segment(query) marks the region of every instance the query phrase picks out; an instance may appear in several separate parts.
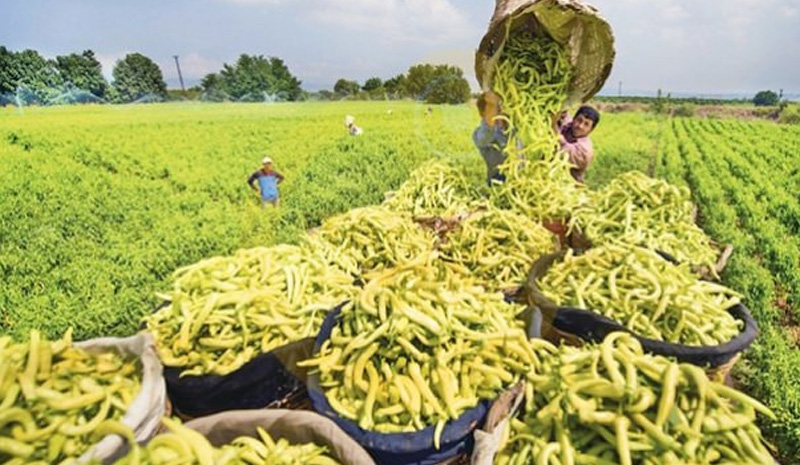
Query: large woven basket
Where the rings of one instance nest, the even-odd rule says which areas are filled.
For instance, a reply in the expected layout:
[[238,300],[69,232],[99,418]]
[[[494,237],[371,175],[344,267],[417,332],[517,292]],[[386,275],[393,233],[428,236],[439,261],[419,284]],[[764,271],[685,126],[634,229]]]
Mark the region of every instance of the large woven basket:
[[498,0],[493,17],[476,53],[475,62],[475,70],[477,79],[484,91],[492,89],[493,85],[495,64],[501,55],[505,40],[509,35],[525,29],[541,34],[546,33],[556,41],[568,48],[573,71],[568,90],[567,106],[587,101],[600,90],[610,74],[615,54],[613,33],[610,26],[595,8],[576,0]]

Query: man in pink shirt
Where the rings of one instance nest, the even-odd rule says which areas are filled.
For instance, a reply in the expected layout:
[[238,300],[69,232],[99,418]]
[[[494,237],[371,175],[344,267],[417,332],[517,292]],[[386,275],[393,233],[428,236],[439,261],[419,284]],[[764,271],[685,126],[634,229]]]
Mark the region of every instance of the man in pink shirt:
[[585,172],[594,157],[593,146],[589,136],[599,122],[600,116],[597,110],[587,105],[583,105],[577,110],[573,120],[565,111],[562,115],[561,120],[555,124],[554,128],[558,134],[561,150],[567,155],[570,162],[573,166],[570,171],[576,181],[583,183]]
[[[553,129],[558,136],[560,147],[572,165],[571,174],[577,182],[583,183],[585,172],[594,157],[593,147],[589,135],[599,123],[600,116],[597,110],[584,104],[578,109],[573,119],[565,112],[554,122]],[[487,91],[479,98],[477,103],[479,112],[482,118],[480,124],[473,134],[473,141],[478,148],[487,165],[487,176],[490,187],[494,180],[502,182],[505,177],[497,170],[506,158],[503,149],[509,140],[505,119],[496,117],[502,114],[500,97],[492,91]]]

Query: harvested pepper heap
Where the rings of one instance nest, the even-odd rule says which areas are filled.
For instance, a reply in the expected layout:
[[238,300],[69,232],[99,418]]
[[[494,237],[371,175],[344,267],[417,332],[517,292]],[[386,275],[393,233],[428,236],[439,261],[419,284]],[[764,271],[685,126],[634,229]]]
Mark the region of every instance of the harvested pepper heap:
[[680,364],[660,356],[645,355],[639,343],[630,334],[618,332],[608,336],[601,345],[578,348],[563,346],[538,353],[543,368],[532,380],[532,396],[522,420],[514,419],[504,447],[495,459],[495,465],[527,464],[626,465],[671,464],[774,464],[773,460],[763,444],[760,429],[755,425],[756,411],[774,420],[774,414],[761,403],[725,385],[711,382],[701,368],[690,364]]
[[113,465],[248,465],[259,464],[282,465],[339,465],[339,462],[327,455],[327,448],[310,443],[304,444],[291,444],[283,438],[275,442],[261,427],[257,428],[258,437],[242,436],[234,439],[231,443],[218,448],[211,445],[203,435],[169,418],[164,418],[163,422],[171,432],[156,436],[144,446],[134,444],[126,456],[116,461]]
[[618,176],[603,189],[593,194],[590,201],[577,209],[572,218],[572,225],[585,235],[595,246],[613,242],[636,244],[666,252],[678,260],[696,266],[705,266],[714,274],[716,253],[710,242],[710,238],[695,224],[692,215],[693,206],[690,200],[690,191],[686,188],[671,185],[665,181],[651,178],[636,170]]
[[[528,32],[521,33],[509,35],[505,42],[495,70],[494,91],[501,97],[510,140],[504,150],[506,161],[498,168],[506,177],[505,182],[491,190],[493,202],[501,208],[512,209],[536,221],[565,219],[569,217],[571,211],[586,200],[585,187],[576,183],[570,172],[571,166],[566,156],[559,150],[558,139],[552,127],[553,116],[560,113],[567,97],[567,90],[571,74],[571,69],[566,49],[547,36],[535,36]],[[521,149],[514,139],[519,139]]]
[[101,423],[109,419],[121,419],[140,390],[141,369],[136,360],[125,360],[115,352],[91,353],[72,346],[71,331],[67,332],[62,339],[51,342],[41,337],[38,331],[32,330],[28,343],[14,343],[7,337],[0,337],[0,446],[0,464],[17,465],[34,463],[49,464],[71,463],[101,439],[93,436]]
[[435,425],[434,446],[438,447],[444,425],[484,399],[495,399],[499,392],[536,369],[536,359],[525,332],[513,316],[523,307],[506,303],[501,293],[488,293],[451,264],[435,261],[435,254],[375,275],[352,304],[343,308],[339,322],[314,358],[300,364],[317,368],[321,387],[334,410],[343,417],[358,423],[360,427],[382,433],[413,432]]
[[740,302],[739,294],[721,285],[697,279],[687,264],[677,265],[671,263],[652,250],[633,246],[607,245],[591,249],[578,257],[568,251],[561,262],[554,264],[538,282],[542,294],[560,306],[572,306],[597,312],[621,324],[641,336],[691,346],[710,346],[726,343],[740,333],[739,323],[726,310]]
[[296,246],[280,245],[275,247],[240,250],[233,256],[211,258],[176,271],[173,293],[162,296],[169,305],[145,319],[148,328],[156,338],[159,357],[166,366],[185,368],[181,375],[229,374],[256,356],[292,342],[316,335],[327,312],[352,296],[355,290],[352,277],[346,273]]
[[365,273],[388,268],[407,261],[433,250],[436,238],[433,233],[422,228],[411,219],[410,215],[392,211],[383,207],[364,207],[327,219],[321,227],[303,239],[303,247],[315,255],[321,257],[357,277]]
[[501,210],[491,206],[486,209],[475,213],[462,222],[457,229],[447,234],[446,240],[440,246],[443,259],[459,264],[468,269],[483,284],[492,291],[504,290],[520,286],[524,280],[535,257],[557,250],[556,237],[541,225],[527,218],[507,210]]
[[397,191],[387,193],[383,205],[390,210],[408,213],[415,217],[427,217],[432,216],[449,217],[467,213],[471,210],[471,203],[478,197],[477,193],[462,174],[449,164],[439,161],[431,161],[414,170]]

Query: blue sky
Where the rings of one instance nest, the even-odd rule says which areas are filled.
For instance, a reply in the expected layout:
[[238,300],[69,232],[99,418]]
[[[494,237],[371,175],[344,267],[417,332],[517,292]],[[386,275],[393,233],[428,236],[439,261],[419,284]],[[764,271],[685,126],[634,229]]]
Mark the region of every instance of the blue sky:
[[[3,0],[4,12],[0,17],[0,44],[15,50],[34,48],[49,57],[87,49],[95,50],[108,77],[115,61],[129,52],[140,52],[158,62],[170,87],[179,87],[172,55],[179,55],[184,76],[188,85],[236,60],[240,53],[282,57],[307,90],[330,89],[339,77],[363,81],[372,75],[386,79],[419,62],[449,63],[461,66],[472,81],[473,52],[485,31],[495,3],[491,0],[34,0]],[[617,59],[604,92],[615,93],[621,80],[624,92],[654,92],[659,88],[673,92],[716,93],[753,92],[766,88],[800,94],[800,0],[591,0],[612,25],[616,38]]]

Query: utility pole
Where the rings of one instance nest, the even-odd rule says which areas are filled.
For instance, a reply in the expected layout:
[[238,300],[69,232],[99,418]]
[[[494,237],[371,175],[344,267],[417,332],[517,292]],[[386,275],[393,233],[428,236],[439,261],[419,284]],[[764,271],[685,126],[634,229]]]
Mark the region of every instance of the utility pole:
[[179,60],[178,62],[179,56],[177,55],[172,56],[174,57],[178,73],[182,91],[185,91],[184,82],[182,76],[181,70],[179,64]]

